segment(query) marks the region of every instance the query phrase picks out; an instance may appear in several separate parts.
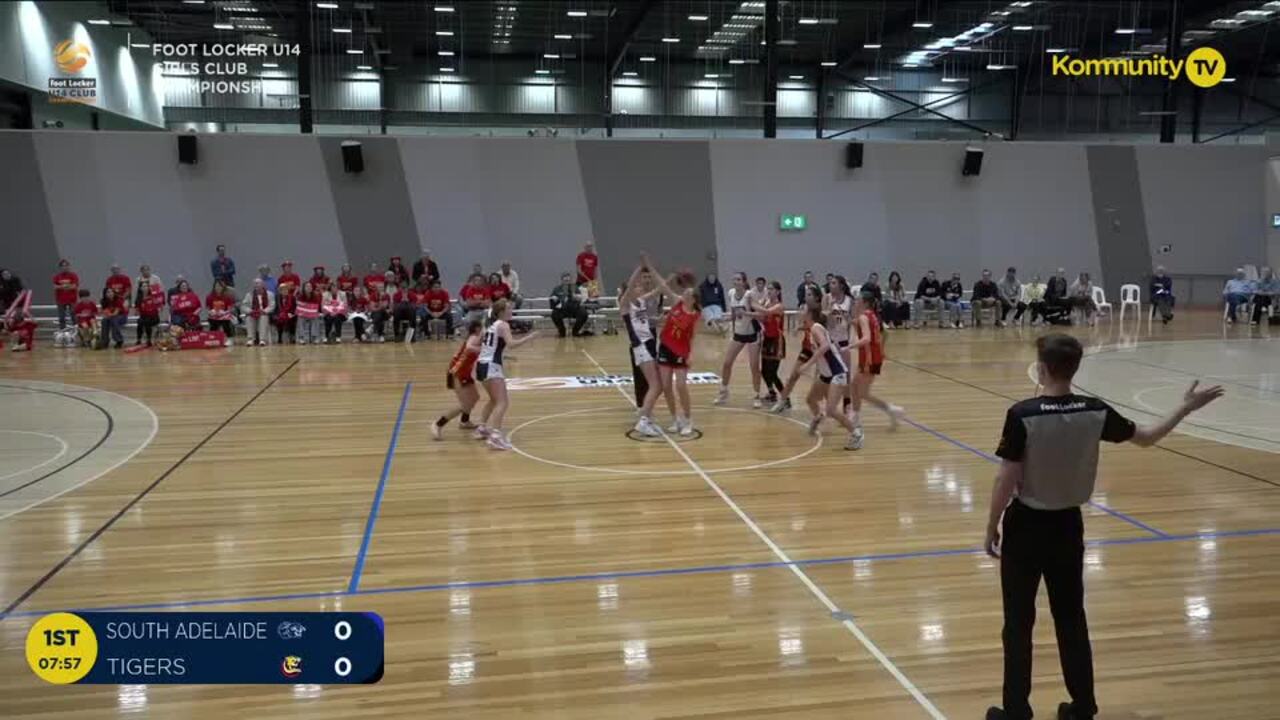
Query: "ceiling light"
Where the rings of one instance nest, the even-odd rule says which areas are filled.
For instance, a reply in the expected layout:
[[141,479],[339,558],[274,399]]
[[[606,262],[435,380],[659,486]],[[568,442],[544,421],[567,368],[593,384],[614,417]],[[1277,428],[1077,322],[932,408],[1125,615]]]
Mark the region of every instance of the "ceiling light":
[[1012,30],[1021,32],[1028,31],[1032,31],[1034,28],[1030,25],[1012,25]]
[[838,63],[834,61],[824,61],[820,63],[822,67],[835,67]]
[[1046,48],[1045,52],[1051,54],[1057,54],[1066,53],[1068,49],[1062,48]]
[[864,43],[864,49],[879,49],[883,46],[879,43]]
[[901,65],[905,68],[917,68],[922,67],[918,63],[912,62],[905,62]]
[[537,69],[536,71],[535,69],[535,74],[542,75],[546,75],[550,74],[550,70],[546,69]]
[[86,22],[92,25],[110,25],[112,21],[105,19],[91,19]]
[[148,48],[152,46],[148,43],[140,43],[134,42],[136,43],[131,43],[131,47],[136,48]]
[[223,10],[230,12],[237,12],[254,13],[258,12],[258,8],[250,6],[223,6]]
[[698,22],[706,21],[710,18],[706,15],[689,15],[687,20]]
[[356,49],[352,48],[346,50],[346,53],[350,55],[361,55],[365,52],[361,49]]
[[438,36],[448,37],[452,37],[454,34],[454,32],[450,30],[437,30],[435,34]]
[[558,40],[571,40],[573,35],[569,34],[557,34],[553,37]]
[[741,59],[731,59],[727,62],[732,65],[740,65],[745,64],[745,60]]
[[437,12],[451,13],[455,11],[455,8],[451,6],[442,6],[438,5],[433,8]]
[[451,57],[455,55],[454,51],[448,50],[439,50],[437,54],[443,57]]
[[1232,83],[1236,82],[1236,78],[1232,77],[1225,77],[1220,80],[1220,82],[1228,83]]
[[[317,2],[315,7],[322,9],[338,9],[338,4],[333,2]],[[191,2],[191,0],[183,0],[187,2]]]
[[923,29],[933,28],[933,23],[926,21],[913,22],[912,28]]
[[337,33],[349,34],[353,32],[351,28],[340,28],[336,27],[332,28],[332,32]]
[[368,65],[358,65],[357,70],[367,71],[373,69],[372,66]]
[[1116,28],[1114,31],[1115,34],[1120,35],[1132,35],[1136,33],[1136,29],[1132,28]]
[[864,81],[869,82],[873,82],[885,80],[889,79],[888,77],[874,76],[868,76],[863,78]]
[[788,77],[792,80],[803,80],[805,76],[801,75],[791,75]]
[[643,56],[639,58],[639,62],[656,62],[656,57],[652,56]]
[[623,76],[631,77],[635,77],[639,74],[635,71],[625,71],[623,73],[622,72]]
[[942,77],[940,82],[949,83],[958,83],[969,82],[968,78],[954,77]]
[[456,69],[452,67],[442,67],[441,69],[440,67],[440,72],[445,73],[451,73],[456,72]]
[[799,25],[817,25],[819,21],[817,18],[807,17],[803,17],[798,20]]
[[708,73],[703,75],[707,79],[716,79],[720,77],[720,75],[715,73]]
[[546,59],[560,59],[560,55],[553,53],[544,53],[543,57]]
[[183,4],[190,4],[194,5],[205,4],[205,0],[183,0]]
[[570,17],[586,17],[588,12],[580,10],[569,10],[566,14]]
[[278,68],[280,64],[272,62],[264,62],[262,65],[263,68]]
[[216,23],[213,25],[214,29],[225,30],[233,30],[234,26],[230,24],[224,23]]
[[988,64],[986,67],[987,70],[995,71],[1010,70],[1016,69],[1016,65],[996,64]]
[[679,43],[681,39],[674,37],[664,37],[660,40],[664,43]]

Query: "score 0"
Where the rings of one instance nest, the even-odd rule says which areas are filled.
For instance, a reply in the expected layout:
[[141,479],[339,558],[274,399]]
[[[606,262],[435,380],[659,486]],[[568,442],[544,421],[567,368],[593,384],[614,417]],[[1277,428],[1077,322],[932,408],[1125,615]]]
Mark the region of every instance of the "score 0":
[[[345,620],[341,620],[334,625],[334,634],[336,639],[340,641],[345,641],[351,638],[353,631],[350,623]],[[353,666],[347,657],[343,656],[336,659],[334,666],[334,672],[340,677],[344,678],[350,675]]]

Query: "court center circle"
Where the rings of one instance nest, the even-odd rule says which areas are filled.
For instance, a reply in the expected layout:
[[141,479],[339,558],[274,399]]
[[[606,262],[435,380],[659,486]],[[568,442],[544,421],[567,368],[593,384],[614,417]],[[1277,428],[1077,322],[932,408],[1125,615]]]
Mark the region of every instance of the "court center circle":
[[[593,407],[551,414],[531,419],[513,428],[508,435],[514,452],[531,460],[550,465],[570,469],[619,475],[662,476],[699,475],[699,471],[692,468],[677,470],[641,470],[596,466],[586,466],[563,462],[531,453],[518,445],[515,440],[520,431],[532,425],[555,419],[594,414],[619,413],[622,408],[608,407]],[[800,460],[821,448],[823,444],[822,435],[812,437],[813,443],[802,452],[787,457],[765,462],[726,468],[702,468],[703,472],[709,475],[760,469],[782,465]],[[787,416],[746,409],[709,406],[695,406],[695,410],[704,411],[731,412],[746,413],[798,426],[807,429],[808,423]]]

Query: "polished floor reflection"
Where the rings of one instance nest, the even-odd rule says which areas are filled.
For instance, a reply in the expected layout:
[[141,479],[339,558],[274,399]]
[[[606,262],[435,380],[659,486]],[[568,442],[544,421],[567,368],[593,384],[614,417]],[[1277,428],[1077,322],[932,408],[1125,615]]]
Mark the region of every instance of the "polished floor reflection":
[[[494,453],[452,428],[444,442],[431,442],[427,425],[452,402],[441,381],[452,345],[306,347],[127,355],[53,350],[0,358],[0,382],[32,407],[0,416],[0,491],[86,456],[33,486],[0,526],[0,607],[13,607],[0,624],[0,716],[25,718],[187,717],[192,718],[848,718],[975,718],[999,696],[1000,608],[996,564],[978,551],[994,467],[992,452],[1006,406],[1034,390],[1027,374],[1036,329],[891,332],[881,394],[907,407],[910,422],[891,432],[884,417],[868,415],[866,448],[846,453],[840,437],[810,438],[800,413],[788,420],[751,410],[747,367],[737,367],[730,406],[712,407],[713,386],[693,387],[697,441],[644,443],[625,436],[634,418],[625,388],[514,390],[508,425],[518,452]],[[1228,397],[1157,448],[1106,447],[1097,494],[1087,510],[1086,580],[1103,718],[1278,718],[1280,550],[1280,344],[1264,328],[1224,327],[1216,313],[1187,313],[1167,327],[1109,322],[1077,331],[1095,351],[1085,362],[1080,385],[1140,419],[1164,410],[1194,376],[1228,384]],[[374,687],[53,687],[27,671],[22,648],[27,628],[45,610],[98,607],[225,610],[376,610],[388,623],[387,673]],[[523,378],[630,373],[621,338],[540,339],[515,352],[507,372]],[[1043,717],[1064,697],[1047,606],[1042,596],[1033,702]],[[87,453],[103,430],[82,402],[30,394],[34,386],[114,399],[115,443]],[[720,338],[704,337],[698,347],[697,370],[718,371]],[[375,492],[386,481],[371,524]]]

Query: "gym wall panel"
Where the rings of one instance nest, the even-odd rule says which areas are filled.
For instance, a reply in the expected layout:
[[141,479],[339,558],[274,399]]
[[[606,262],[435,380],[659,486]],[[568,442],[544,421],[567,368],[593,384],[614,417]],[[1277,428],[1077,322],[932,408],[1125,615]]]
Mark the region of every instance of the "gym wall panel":
[[[1263,265],[1266,261],[1266,223],[1271,213],[1267,208],[1264,178],[1267,171],[1268,153],[1265,146],[1182,146],[1152,145],[1135,147],[1153,264],[1163,264],[1172,273],[1221,273],[1225,276],[1242,264]],[[1159,250],[1164,243],[1173,246],[1170,253],[1160,255]]]
[[391,256],[401,256],[404,263],[409,266],[418,255],[420,246],[401,159],[398,141],[392,138],[361,137],[364,170],[360,173],[346,173],[343,168],[341,137],[322,137],[316,139],[320,147],[346,255],[353,267],[366,268],[370,262],[377,262],[385,268]]
[[611,291],[632,273],[639,251],[648,250],[662,270],[687,267],[700,276],[715,267],[716,239],[709,142],[702,141],[620,140],[578,140],[577,152],[590,220],[599,251],[607,291]]
[[[864,145],[864,168],[851,170],[845,168],[846,142],[799,141],[767,143],[749,140],[724,140],[710,145],[720,275],[727,277],[738,270],[780,280],[789,299],[804,270],[842,272],[856,285],[873,269],[885,268],[889,262],[888,229],[880,184],[884,145]],[[809,226],[803,231],[779,231],[779,214],[805,214]]]
[[455,294],[467,278],[473,263],[480,262],[486,270],[496,269],[503,260],[509,260],[520,275],[523,295],[543,296],[557,283],[560,274],[573,269],[575,257],[585,242],[591,239],[591,229],[573,140],[472,139],[418,138],[401,140],[406,175],[419,232],[439,264],[448,289]]
[[[1139,172],[1134,146],[1093,145],[1086,148],[1101,270],[1100,276],[1093,276],[1094,284],[1101,283],[1109,297],[1119,297],[1119,286],[1128,283],[1144,284],[1143,280],[1151,271],[1151,250],[1148,238],[1146,208],[1143,202],[1142,177]],[[1162,201],[1152,212],[1172,212],[1168,202]]]
[[3,200],[4,231],[0,233],[0,267],[8,269],[22,280],[25,287],[32,289],[35,304],[48,304],[54,302],[50,279],[57,270],[58,252],[50,213],[46,200],[33,135],[24,133],[0,132],[0,176],[0,196]]

